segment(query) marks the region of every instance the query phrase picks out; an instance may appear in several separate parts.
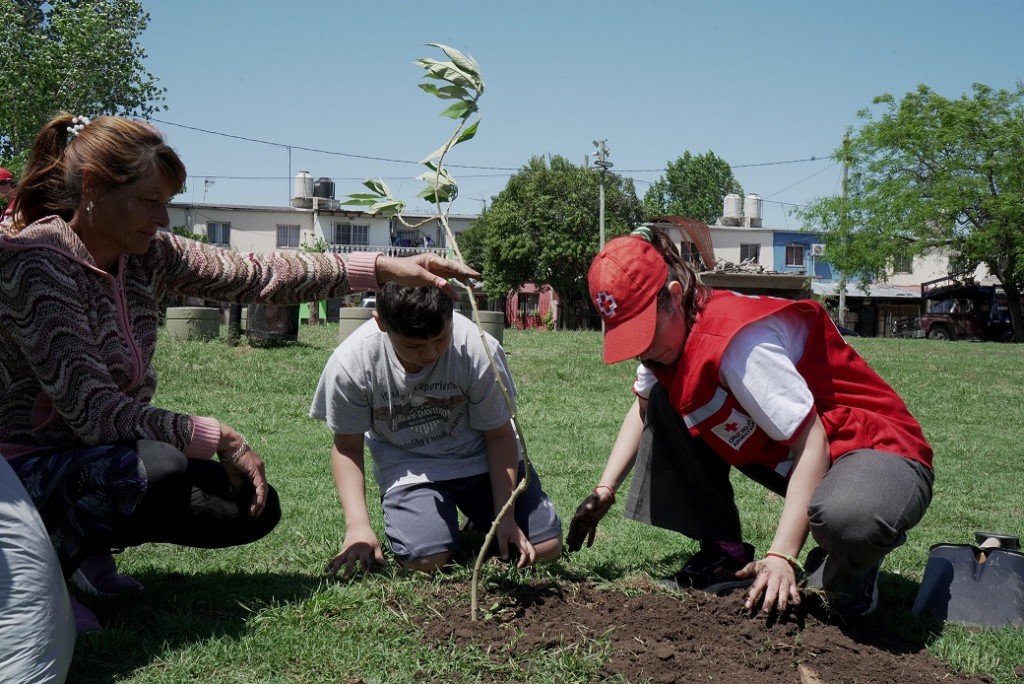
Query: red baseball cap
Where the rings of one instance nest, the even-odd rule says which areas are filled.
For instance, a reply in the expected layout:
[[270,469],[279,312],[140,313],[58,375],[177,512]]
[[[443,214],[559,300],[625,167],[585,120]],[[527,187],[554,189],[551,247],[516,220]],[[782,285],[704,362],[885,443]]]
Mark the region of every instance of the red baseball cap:
[[0,182],[7,181],[13,179],[13,175],[10,171],[5,168],[0,167]]
[[638,356],[650,347],[654,337],[657,315],[657,297],[669,277],[669,268],[660,253],[651,243],[639,236],[627,236],[612,239],[592,262],[588,276],[589,289],[592,301],[599,312],[604,323],[604,363],[611,364]]

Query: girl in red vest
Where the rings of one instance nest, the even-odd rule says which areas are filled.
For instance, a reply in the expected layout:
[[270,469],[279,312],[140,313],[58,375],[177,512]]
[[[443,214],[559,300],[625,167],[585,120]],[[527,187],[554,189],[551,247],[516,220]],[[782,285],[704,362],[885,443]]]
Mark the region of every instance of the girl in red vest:
[[[700,550],[665,585],[676,589],[691,588],[720,593],[747,586],[747,608],[782,609],[800,603],[800,582],[830,594],[829,606],[845,615],[867,614],[876,608],[878,571],[885,555],[903,543],[930,503],[933,479],[932,450],[903,401],[846,342],[820,304],[709,290],[663,232],[647,227],[611,241],[595,259],[589,273],[589,291],[604,323],[604,362],[613,363],[635,358],[641,362],[633,389],[637,397],[624,420],[599,484],[580,506],[570,525],[569,550],[592,544],[596,525],[614,502],[617,487],[637,464],[624,513],[630,518],[679,532],[700,542]],[[786,498],[770,548],[758,558],[752,545],[744,543],[729,476],[731,466]],[[799,559],[809,532],[815,544],[806,557],[806,569]]]

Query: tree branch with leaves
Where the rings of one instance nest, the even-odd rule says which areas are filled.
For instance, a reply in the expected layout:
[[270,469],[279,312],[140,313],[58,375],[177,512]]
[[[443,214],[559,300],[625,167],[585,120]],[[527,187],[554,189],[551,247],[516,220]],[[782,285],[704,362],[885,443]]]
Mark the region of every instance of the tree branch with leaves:
[[922,85],[898,99],[888,93],[874,99],[875,111],[869,108],[857,113],[864,123],[835,154],[850,167],[846,196],[817,198],[798,214],[821,231],[828,248],[829,260],[841,272],[866,282],[886,279],[896,258],[940,252],[948,256],[952,270],[968,275],[984,264],[1005,289],[1016,341],[1024,341],[1024,321],[1020,304],[1024,276],[1024,124],[1024,83],[1014,91],[998,90],[976,83],[970,93],[951,100]]
[[0,0],[0,90],[4,95],[0,102],[0,161],[18,160],[25,156],[40,129],[52,116],[61,111],[93,117],[104,114],[148,118],[162,107],[164,91],[144,65],[146,54],[138,40],[148,25],[149,17],[139,0],[82,0],[58,2],[41,2],[37,0]]

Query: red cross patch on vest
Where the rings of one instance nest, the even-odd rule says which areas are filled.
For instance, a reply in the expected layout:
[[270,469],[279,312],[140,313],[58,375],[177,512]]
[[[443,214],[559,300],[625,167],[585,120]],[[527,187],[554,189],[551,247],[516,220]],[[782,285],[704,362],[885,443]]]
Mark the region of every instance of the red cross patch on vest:
[[734,409],[725,421],[710,428],[712,432],[735,450],[739,451],[748,438],[755,433],[756,425],[750,417]]

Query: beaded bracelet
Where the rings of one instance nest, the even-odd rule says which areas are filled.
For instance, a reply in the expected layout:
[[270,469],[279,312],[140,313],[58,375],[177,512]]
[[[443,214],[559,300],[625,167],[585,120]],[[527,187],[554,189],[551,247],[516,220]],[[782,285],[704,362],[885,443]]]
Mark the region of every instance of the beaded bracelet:
[[611,486],[605,485],[598,485],[592,489],[592,493],[597,494],[599,489],[604,489],[608,491],[611,496],[612,504],[614,504],[616,499],[616,494],[614,490]]
[[803,566],[798,559],[791,555],[769,550],[769,551],[765,553],[765,558],[770,556],[782,559],[788,562],[793,569],[800,575],[806,574]]
[[223,454],[219,456],[220,461],[230,463],[236,463],[245,453],[251,449],[251,448],[244,435],[238,433],[243,443],[238,448],[228,454]]

